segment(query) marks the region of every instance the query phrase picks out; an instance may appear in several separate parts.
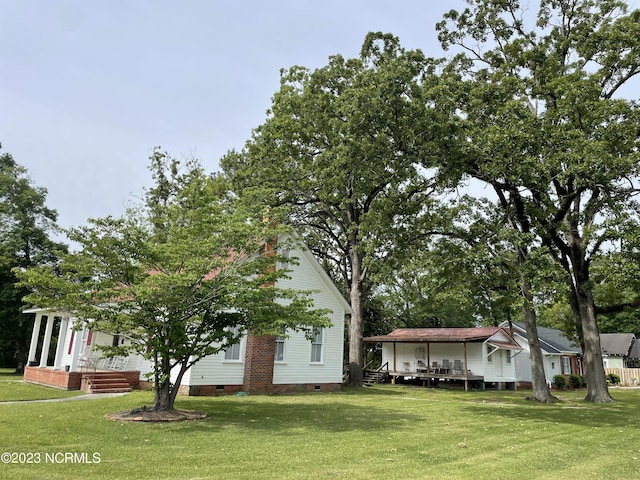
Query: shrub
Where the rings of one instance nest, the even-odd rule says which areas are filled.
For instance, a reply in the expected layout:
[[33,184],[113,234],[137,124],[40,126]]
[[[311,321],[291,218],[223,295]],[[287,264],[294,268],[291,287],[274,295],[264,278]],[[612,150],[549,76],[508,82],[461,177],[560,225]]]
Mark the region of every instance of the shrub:
[[615,385],[619,384],[620,382],[620,378],[617,374],[611,373],[610,372],[607,376],[607,381],[612,384]]
[[553,377],[553,385],[558,389],[564,389],[566,385],[566,378],[562,375],[558,374]]
[[570,387],[575,389],[582,388],[584,381],[582,376],[574,374],[571,374],[569,378],[569,383]]

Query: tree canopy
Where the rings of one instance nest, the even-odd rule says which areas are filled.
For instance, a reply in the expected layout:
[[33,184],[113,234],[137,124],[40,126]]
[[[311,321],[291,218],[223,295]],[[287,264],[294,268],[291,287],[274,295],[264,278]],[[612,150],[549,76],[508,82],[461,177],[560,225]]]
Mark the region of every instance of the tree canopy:
[[381,238],[395,231],[395,241],[404,233],[411,232],[410,220],[424,212],[428,203],[429,183],[420,168],[426,141],[439,123],[432,121],[429,107],[421,98],[423,85],[432,79],[435,65],[419,51],[405,51],[391,34],[371,33],[366,36],[359,58],[346,59],[338,54],[330,58],[328,65],[313,71],[297,66],[281,71],[281,88],[274,96],[267,120],[255,130],[243,151],[230,154],[223,161],[223,167],[241,193],[256,185],[271,188],[273,205],[289,205],[291,221],[312,237],[311,246],[344,281],[352,309],[349,332],[349,363],[352,384],[361,384],[363,299],[369,287],[369,272],[389,250]]
[[620,97],[623,88],[640,70],[639,54],[640,50],[640,11],[625,15],[626,3],[618,1],[577,0],[566,2],[541,0],[535,26],[518,1],[471,1],[463,12],[451,11],[439,25],[439,37],[445,47],[457,46],[464,50],[449,65],[445,74],[453,101],[447,101],[446,108],[456,105],[454,125],[457,130],[457,152],[447,169],[475,177],[492,185],[505,198],[504,207],[510,209],[519,226],[537,237],[551,255],[565,270],[576,327],[584,349],[588,399],[594,401],[609,401],[603,369],[590,273],[591,262],[629,227],[637,228],[629,219],[637,218],[636,194],[639,164],[638,102]]
[[17,163],[10,154],[6,153],[0,155],[0,329],[3,333],[0,337],[0,365],[15,365],[20,369],[25,363],[30,333],[29,328],[32,323],[22,312],[22,297],[27,293],[25,289],[16,286],[17,278],[11,270],[15,267],[24,268],[40,265],[55,265],[59,251],[63,251],[67,247],[51,239],[56,229],[57,212],[46,205],[46,188],[34,186],[25,168]]

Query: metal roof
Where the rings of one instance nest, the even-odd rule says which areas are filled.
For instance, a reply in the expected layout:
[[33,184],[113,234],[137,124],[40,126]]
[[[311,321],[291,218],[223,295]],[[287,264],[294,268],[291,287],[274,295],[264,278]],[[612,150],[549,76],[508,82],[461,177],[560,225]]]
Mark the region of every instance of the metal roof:
[[[541,344],[542,349],[549,353],[557,354],[566,353],[582,353],[581,347],[571,340],[567,338],[562,330],[546,327],[537,326],[539,340]],[[524,323],[518,322],[512,322],[512,325],[519,335],[528,340],[526,329]],[[507,322],[503,322],[501,325],[506,328]]]
[[[411,328],[397,329],[386,335],[366,337],[362,340],[367,343],[384,342],[409,342],[413,343],[418,342],[440,342],[444,343],[463,342],[484,341],[501,331],[508,337],[511,338],[508,332],[504,329],[500,327],[478,327],[476,328]],[[513,343],[517,345],[514,339]]]

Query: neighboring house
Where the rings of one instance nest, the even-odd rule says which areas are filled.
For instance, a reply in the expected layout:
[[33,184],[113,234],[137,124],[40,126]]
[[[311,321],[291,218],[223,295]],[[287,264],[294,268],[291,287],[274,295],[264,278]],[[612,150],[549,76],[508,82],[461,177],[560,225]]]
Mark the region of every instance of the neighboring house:
[[[580,346],[567,338],[561,330],[538,326],[537,331],[543,359],[543,366],[547,383],[551,385],[554,376],[559,375],[568,376],[572,374],[582,375],[581,350]],[[516,341],[523,346],[524,351],[515,358],[516,374],[519,386],[530,386],[532,381],[530,351],[528,337],[524,323],[511,322],[511,332]],[[505,321],[499,325],[508,330],[510,329],[509,322]]]
[[639,364],[640,359],[638,355],[640,352],[636,344],[639,343],[636,339],[634,334],[630,333],[604,333],[600,335],[601,349],[605,368],[636,368]]
[[[298,264],[287,265],[289,278],[277,280],[277,287],[311,290],[315,308],[326,308],[330,310],[331,327],[316,330],[310,340],[301,332],[287,332],[288,337],[260,336],[245,336],[240,342],[226,350],[202,359],[191,368],[182,379],[180,393],[190,395],[222,394],[243,391],[254,393],[276,393],[300,390],[332,391],[339,388],[342,382],[345,315],[351,312],[349,305],[310,252],[302,247],[289,253],[298,258]],[[95,346],[124,344],[128,342],[126,335],[116,336],[92,331],[85,327],[77,331],[72,328],[78,320],[68,315],[45,309],[31,309],[24,313],[35,313],[35,322],[29,354],[29,362],[25,370],[25,381],[44,384],[67,389],[82,389],[86,391],[114,391],[117,375],[122,386],[123,376],[132,387],[146,381],[145,373],[151,371],[151,364],[139,356],[103,358]],[[48,352],[53,340],[56,354],[48,365],[47,356],[38,352]],[[47,328],[40,332],[45,321]]]
[[498,327],[481,327],[477,328],[416,328],[398,329],[386,335],[363,338],[364,342],[382,344],[382,364],[391,378],[406,377],[422,379],[428,384],[441,380],[463,382],[466,390],[471,382],[479,383],[484,389],[485,384],[494,384],[499,388],[506,384],[515,388],[516,376],[514,359],[523,349],[505,329]]

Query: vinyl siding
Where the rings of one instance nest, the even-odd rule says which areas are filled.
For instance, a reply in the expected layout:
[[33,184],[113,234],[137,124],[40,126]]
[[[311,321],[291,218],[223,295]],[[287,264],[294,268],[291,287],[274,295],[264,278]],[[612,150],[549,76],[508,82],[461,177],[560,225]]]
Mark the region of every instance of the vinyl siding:
[[345,303],[343,299],[336,297],[340,295],[323,272],[318,272],[319,267],[310,252],[299,249],[293,249],[290,257],[296,257],[298,265],[290,264],[286,267],[292,271],[288,274],[290,278],[279,280],[277,286],[283,288],[292,288],[300,290],[316,290],[311,296],[314,303],[314,308],[325,308],[332,311],[329,316],[333,326],[323,329],[322,361],[318,363],[311,363],[311,343],[302,332],[286,332],[290,335],[285,341],[285,358],[283,362],[275,362],[273,384],[328,383],[342,383],[343,360]]
[[[393,342],[384,342],[382,346],[382,364],[388,363],[389,370],[399,372],[415,372],[417,364],[416,349],[424,348],[424,361],[430,366],[436,361],[441,367],[444,359],[448,359],[452,368],[455,360],[460,360],[464,367],[464,343],[430,343],[427,351],[427,342],[415,343],[395,343],[396,354],[394,363]],[[493,362],[487,362],[487,344],[479,342],[466,343],[467,370],[470,370],[472,375],[483,375],[486,382],[514,382],[516,377],[515,355],[517,351],[512,352],[511,364],[506,364],[506,352],[502,349],[492,354]],[[499,331],[491,340],[508,343],[510,338]]]
[[[311,363],[311,343],[302,332],[287,332],[288,337],[285,341],[285,355],[284,362],[275,362],[273,384],[325,383],[342,383],[343,345],[345,306],[335,295],[340,295],[324,274],[319,274],[313,264],[315,260],[308,251],[292,250],[290,256],[298,258],[298,265],[289,264],[287,268],[291,270],[288,275],[292,278],[279,280],[277,286],[281,288],[292,288],[300,290],[317,290],[312,296],[315,308],[327,308],[331,310],[330,318],[333,325],[323,330],[322,363]],[[224,352],[209,356],[199,361],[183,379],[182,385],[239,385],[244,383],[244,360],[246,352],[246,340],[241,341],[240,361],[224,360]]]

